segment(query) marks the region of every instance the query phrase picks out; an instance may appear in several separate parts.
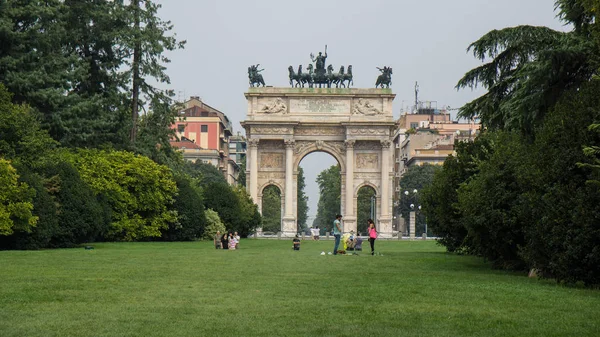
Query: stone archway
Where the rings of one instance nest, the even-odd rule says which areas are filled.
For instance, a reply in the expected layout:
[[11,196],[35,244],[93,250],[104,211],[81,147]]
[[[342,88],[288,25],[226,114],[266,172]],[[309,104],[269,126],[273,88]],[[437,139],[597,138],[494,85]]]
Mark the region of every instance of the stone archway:
[[376,189],[380,201],[377,220],[379,231],[382,236],[391,236],[393,163],[392,138],[395,124],[392,115],[392,102],[395,96],[390,89],[354,89],[268,88],[251,88],[245,95],[248,101],[247,119],[241,123],[246,130],[248,146],[247,161],[247,189],[255,202],[259,201],[258,190],[268,182],[282,187],[284,206],[282,230],[284,236],[293,236],[296,231],[296,194],[298,163],[310,152],[321,151],[331,154],[340,164],[342,179],[341,204],[344,217],[344,231],[356,230],[356,200],[358,187],[366,184]]

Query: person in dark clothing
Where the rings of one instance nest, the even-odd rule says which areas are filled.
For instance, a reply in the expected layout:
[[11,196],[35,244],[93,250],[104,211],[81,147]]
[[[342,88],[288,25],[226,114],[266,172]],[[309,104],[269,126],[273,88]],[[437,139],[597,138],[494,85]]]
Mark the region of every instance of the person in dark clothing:
[[222,249],[227,250],[229,249],[229,235],[228,233],[224,233],[222,237],[221,236]]
[[300,246],[301,242],[297,234],[296,234],[295,238],[293,240],[293,250],[300,250]]

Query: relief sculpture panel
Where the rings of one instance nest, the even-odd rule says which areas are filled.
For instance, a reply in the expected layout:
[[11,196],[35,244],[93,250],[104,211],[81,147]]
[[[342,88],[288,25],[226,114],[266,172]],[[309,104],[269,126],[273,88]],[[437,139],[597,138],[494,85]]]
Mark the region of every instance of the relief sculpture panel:
[[283,168],[284,166],[284,154],[282,153],[272,153],[266,152],[268,153],[261,153],[260,158],[260,167],[263,168]]
[[359,169],[377,169],[378,167],[378,154],[372,153],[360,153],[356,154],[356,167]]

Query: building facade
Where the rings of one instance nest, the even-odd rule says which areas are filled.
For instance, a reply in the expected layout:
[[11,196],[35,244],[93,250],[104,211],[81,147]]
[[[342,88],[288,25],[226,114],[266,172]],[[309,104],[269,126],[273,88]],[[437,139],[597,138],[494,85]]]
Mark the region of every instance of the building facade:
[[[394,168],[396,173],[394,179],[394,205],[399,206],[402,190],[399,182],[410,166],[427,164],[442,165],[447,157],[451,154],[455,154],[454,147],[455,141],[468,141],[473,139],[479,134],[480,124],[473,120],[466,122],[453,121],[449,112],[445,108],[439,109],[425,102],[411,113],[407,112],[402,114],[396,123],[396,129],[393,140],[394,144],[395,158]],[[406,229],[400,217],[398,207],[394,207],[394,216],[396,220],[395,226],[400,233],[406,233]]]
[[205,103],[197,96],[192,96],[188,101],[184,102],[175,122],[172,127],[175,131],[177,139],[171,140],[171,145],[181,150],[185,160],[194,161],[200,160],[203,162],[212,164],[219,169],[230,184],[236,184],[239,173],[239,166],[236,161],[230,159],[229,150],[229,142],[232,135],[232,127],[230,121],[224,113],[212,107]]

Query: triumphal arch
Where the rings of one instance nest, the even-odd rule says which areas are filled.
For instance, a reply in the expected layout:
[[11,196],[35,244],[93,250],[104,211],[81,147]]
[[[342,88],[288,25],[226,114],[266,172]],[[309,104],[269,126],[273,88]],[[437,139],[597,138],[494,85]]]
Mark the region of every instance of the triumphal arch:
[[296,234],[297,188],[298,165],[305,156],[313,152],[320,151],[328,153],[336,159],[341,169],[341,213],[344,217],[344,231],[357,230],[357,193],[362,186],[369,186],[375,189],[378,207],[376,223],[381,236],[392,236],[392,202],[393,160],[392,137],[395,125],[392,114],[392,102],[395,96],[388,87],[379,89],[298,87],[285,88],[279,87],[251,87],[245,95],[248,103],[247,118],[242,124],[246,131],[248,149],[247,156],[247,188],[253,200],[261,207],[263,190],[270,185],[278,186],[282,194],[282,235],[289,236]]

